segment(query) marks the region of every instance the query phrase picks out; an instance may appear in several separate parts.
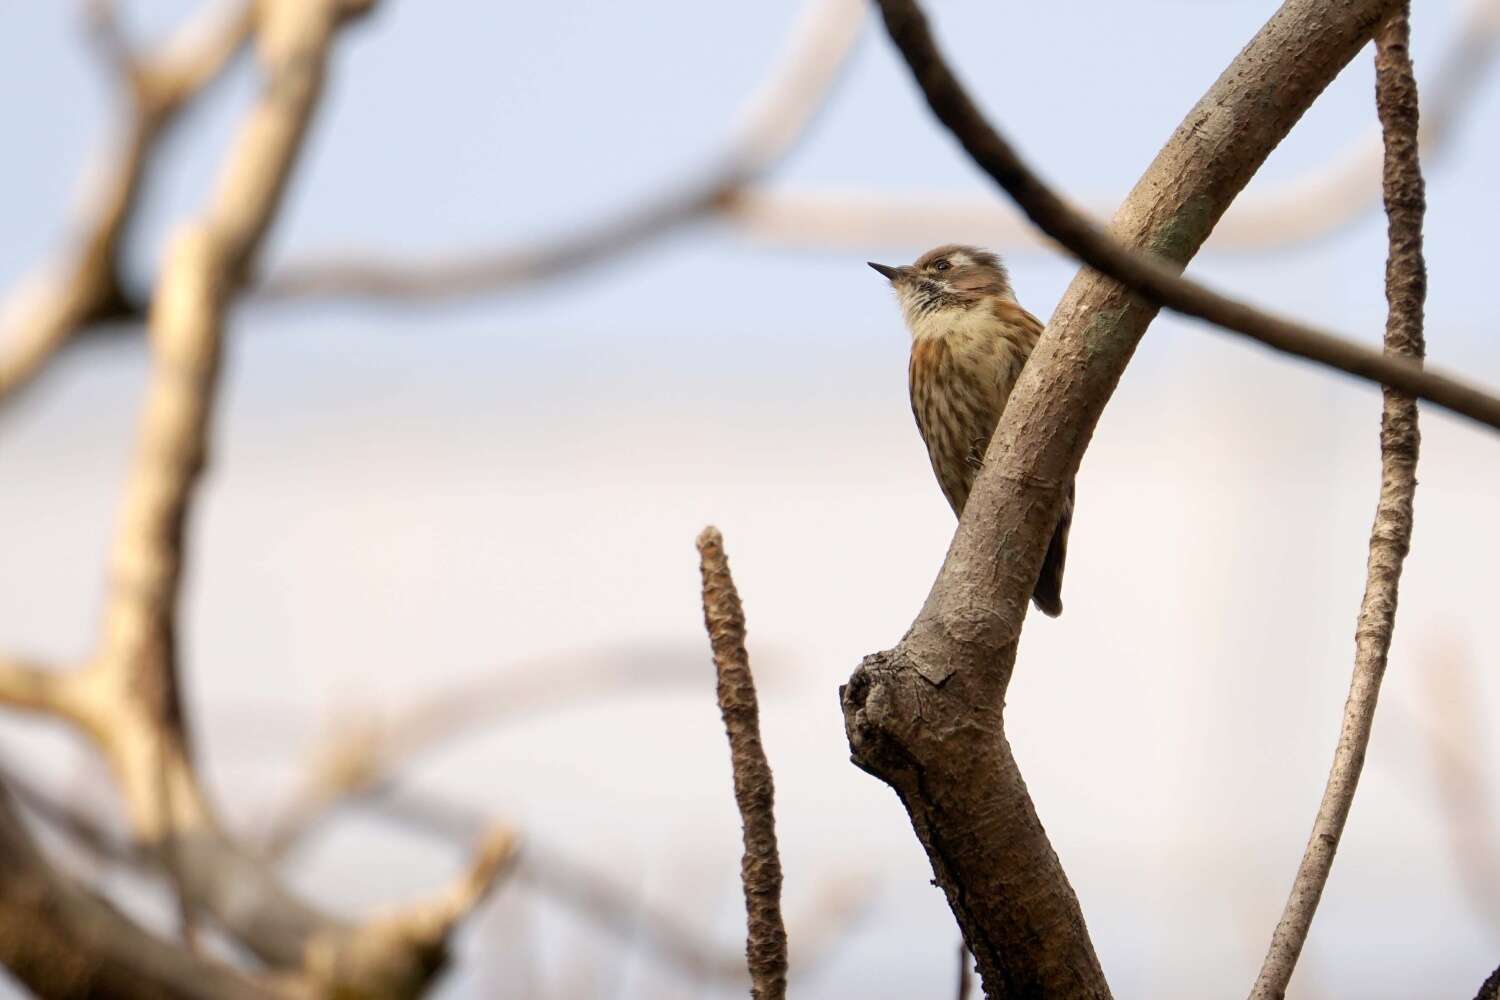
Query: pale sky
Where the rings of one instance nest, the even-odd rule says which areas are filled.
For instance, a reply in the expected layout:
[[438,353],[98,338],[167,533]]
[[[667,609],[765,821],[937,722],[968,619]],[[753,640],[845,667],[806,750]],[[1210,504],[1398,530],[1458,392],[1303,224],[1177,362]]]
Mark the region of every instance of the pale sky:
[[[681,681],[498,723],[415,762],[412,784],[490,811],[739,948],[738,831],[698,601],[694,535],[708,521],[720,525],[744,597],[763,700],[793,924],[830,880],[855,879],[873,892],[871,908],[798,994],[877,999],[948,994],[958,935],[894,794],[848,764],[835,691],[864,654],[896,642],[920,604],[953,530],[905,401],[905,337],[889,293],[862,261],[912,258],[924,247],[872,246],[853,253],[765,246],[707,224],[603,268],[537,289],[445,307],[246,307],[236,312],[209,477],[194,517],[186,610],[187,685],[211,785],[230,818],[251,825],[287,793],[321,724],[343,708],[383,708],[535,661],[681,665]],[[1311,822],[1343,705],[1378,471],[1378,392],[1167,317],[1149,331],[1084,460],[1062,619],[1029,619],[1007,717],[1029,787],[1082,903],[1106,972],[1119,997],[1229,996],[1249,990]],[[332,248],[445,251],[546,235],[690,174],[719,148],[735,110],[773,60],[797,5],[448,3],[389,3],[340,50],[332,90],[269,250],[269,264]],[[1385,701],[1346,842],[1291,996],[1469,996],[1496,960],[1499,932],[1466,897],[1434,786],[1430,731],[1460,735],[1465,711],[1500,718],[1494,614],[1500,438],[1427,410],[1416,527]],[[1180,118],[1273,8],[1239,0],[1001,5],[932,2],[940,37],[985,107],[1052,180],[1083,202],[1117,201]],[[0,426],[0,649],[64,658],[86,651],[146,363],[138,337],[74,350]],[[85,55],[74,4],[11,2],[1,44],[0,287],[8,288],[61,239],[78,174],[109,123],[101,75]],[[1430,177],[1428,346],[1433,364],[1500,386],[1492,273],[1500,87],[1492,73]],[[978,193],[989,187],[927,115],[885,38],[871,30],[815,129],[770,183]],[[522,888],[509,885],[476,921],[443,996],[561,996],[565,987],[627,999],[707,995]],[[1374,213],[1319,242],[1261,254],[1205,252],[1193,273],[1258,302],[1376,342],[1383,323],[1384,222]],[[453,870],[454,853],[351,811],[292,868],[299,887],[352,914],[422,894]],[[250,81],[242,71],[185,121],[153,198],[132,275],[148,281],[169,226],[199,205]],[[1267,165],[1257,186],[1301,176],[1375,128],[1369,53],[1345,73]],[[107,807],[103,778],[47,727],[4,720],[6,757]],[[1036,250],[1010,258],[1021,302],[1045,318],[1076,268]],[[1448,43],[1465,6],[1421,4],[1413,28],[1419,79]],[[142,33],[172,25],[192,4],[138,1],[127,16]],[[1490,809],[1500,791],[1494,741],[1480,728]]]

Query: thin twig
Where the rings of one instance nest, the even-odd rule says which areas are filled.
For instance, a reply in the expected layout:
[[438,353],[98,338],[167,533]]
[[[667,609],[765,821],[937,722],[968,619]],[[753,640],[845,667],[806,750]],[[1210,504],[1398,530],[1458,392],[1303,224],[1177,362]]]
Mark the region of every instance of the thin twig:
[[972,969],[973,963],[966,943],[960,938],[958,949],[958,958],[959,964],[957,990],[957,1000],[968,1000],[972,990],[973,978]]
[[718,530],[709,526],[698,537],[704,614],[717,674],[717,696],[729,741],[736,801],[742,818],[744,845],[741,873],[748,919],[747,954],[752,996],[758,1000],[783,1000],[786,990],[787,940],[780,907],[782,874],[773,818],[774,781],[760,738],[758,704],[745,646],[745,619]]
[[[1374,350],[1306,324],[1273,315],[1220,294],[1179,275],[1167,261],[1129,249],[1065,202],[1024,162],[1004,138],[986,121],[938,52],[926,20],[914,0],[878,0],[889,31],[937,118],[952,132],[972,158],[1015,200],[1032,222],[1088,266],[1165,307],[1246,336],[1276,350],[1311,360],[1416,396],[1500,430],[1500,397],[1451,377],[1429,372],[1408,358]],[[1186,215],[1177,222],[1181,231],[1154,249],[1171,256],[1170,242],[1197,242],[1204,234],[1187,232],[1202,224]]]
[[[687,923],[667,911],[651,906],[589,865],[528,839],[516,871],[516,879],[568,907],[581,917],[626,942],[642,944],[664,962],[689,976],[738,983],[746,980],[744,954],[728,954]],[[789,977],[804,976],[829,956],[871,898],[866,880],[832,880],[820,889],[816,903],[790,921],[799,944],[797,964],[789,967]],[[362,806],[412,829],[450,841],[468,842],[486,821],[480,811],[413,788],[384,786],[360,801]]]
[[[1419,440],[1416,400],[1386,389],[1380,435],[1382,483],[1369,546],[1367,582],[1358,619],[1354,670],[1332,768],[1301,864],[1251,996],[1253,1000],[1277,1000],[1284,996],[1328,879],[1362,771],[1393,634],[1401,569],[1410,546]],[[1386,352],[1419,362],[1424,354],[1423,311],[1426,289],[1426,270],[1422,252],[1422,224],[1426,200],[1417,147],[1418,100],[1409,51],[1409,0],[1404,0],[1376,36],[1376,99],[1386,143],[1384,190],[1390,247],[1385,275],[1389,310],[1385,338]]]

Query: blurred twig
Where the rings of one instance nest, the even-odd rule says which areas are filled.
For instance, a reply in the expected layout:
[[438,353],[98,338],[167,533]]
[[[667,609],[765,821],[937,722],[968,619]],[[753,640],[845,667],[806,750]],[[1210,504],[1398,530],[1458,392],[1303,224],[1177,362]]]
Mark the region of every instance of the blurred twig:
[[227,0],[207,6],[154,54],[138,55],[120,33],[111,2],[96,0],[90,4],[90,30],[97,52],[127,98],[122,134],[100,167],[89,172],[77,231],[60,257],[28,277],[8,296],[0,313],[0,404],[27,385],[59,349],[91,323],[141,314],[142,306],[127,297],[120,280],[121,247],[137,214],[143,183],[165,132],[185,106],[223,71],[252,34],[252,4],[247,0]]
[[[1372,731],[1375,710],[1394,630],[1400,576],[1411,539],[1419,439],[1416,400],[1388,389],[1384,393],[1380,438],[1382,482],[1369,548],[1367,582],[1357,625],[1355,664],[1334,761],[1307,847],[1251,996],[1257,1000],[1277,1000],[1284,996],[1330,873],[1356,791]],[[1388,353],[1420,361],[1424,354],[1423,315],[1427,278],[1421,240],[1425,197],[1417,146],[1418,98],[1409,53],[1409,0],[1403,0],[1376,36],[1376,99],[1386,143],[1384,190],[1390,244],[1386,270],[1386,292],[1389,308],[1384,347]]]
[[[726,219],[755,239],[786,246],[861,249],[879,245],[930,246],[948,242],[971,243],[1013,253],[1052,245],[1014,207],[982,194],[967,195],[936,191],[890,191],[853,188],[791,189],[754,184],[740,191],[722,210]],[[1379,206],[1382,144],[1378,131],[1303,176],[1249,190],[1228,211],[1207,242],[1211,249],[1260,252],[1316,240],[1361,218]],[[1436,69],[1424,84],[1424,113],[1419,135],[1424,162],[1435,163],[1448,151],[1462,115],[1474,107],[1478,86],[1492,62],[1500,39],[1500,0],[1473,0],[1453,32],[1449,45],[1436,59]],[[1108,204],[1091,202],[1082,210],[1101,223],[1112,214]]]
[[717,696],[729,743],[735,796],[743,826],[744,852],[741,869],[748,921],[747,954],[754,1000],[781,1000],[786,993],[787,937],[781,913],[782,874],[773,814],[774,798],[773,779],[760,736],[758,703],[745,645],[745,619],[718,529],[708,526],[697,539],[702,579],[702,605],[717,675]]
[[223,829],[194,765],[189,728],[180,695],[177,612],[186,548],[186,521],[206,458],[226,314],[281,206],[284,190],[321,95],[329,54],[341,24],[370,5],[362,0],[260,0],[255,9],[258,52],[265,79],[234,140],[209,205],[173,239],[151,308],[152,372],[110,565],[101,641],[86,666],[55,676],[13,662],[0,676],[8,701],[69,720],[90,736],[109,759],[125,803],[133,836],[175,877],[187,911],[195,905],[271,968],[329,995],[414,996],[443,964],[449,932],[506,870],[515,845],[504,829],[487,838],[470,871],[441,896],[356,925],[313,908],[284,889],[274,872]]
[[459,254],[446,259],[365,258],[353,253],[336,253],[292,263],[267,277],[255,293],[262,299],[344,298],[418,300],[479,294],[554,278],[626,252],[682,226],[714,214],[741,189],[776,165],[795,145],[825,103],[866,19],[862,0],[810,0],[778,66],[740,114],[735,132],[719,162],[696,178],[651,196],[633,198],[630,209],[539,244]]
[[300,784],[283,806],[273,810],[260,838],[262,852],[273,858],[283,857],[312,833],[340,803],[380,790],[398,770],[422,755],[470,733],[475,727],[557,706],[575,706],[590,700],[639,692],[654,684],[689,683],[699,667],[694,658],[671,647],[650,647],[626,652],[575,653],[528,662],[404,703],[399,710],[383,713],[371,711],[345,713],[313,750],[311,762],[301,773]]
[[[665,962],[687,975],[734,983],[747,982],[744,954],[727,952],[673,915],[642,903],[639,897],[584,864],[528,838],[517,867],[516,878],[574,910],[580,916],[625,941],[640,941]],[[805,975],[825,959],[869,902],[870,894],[865,879],[836,879],[825,884],[813,905],[791,922],[799,946],[790,970],[793,976]],[[460,844],[469,841],[487,822],[479,811],[412,788],[387,786],[360,801],[361,805],[415,830]]]
[[972,990],[973,977],[972,972],[972,960],[966,943],[960,938],[958,950],[959,967],[957,989],[957,1000],[968,1000]]

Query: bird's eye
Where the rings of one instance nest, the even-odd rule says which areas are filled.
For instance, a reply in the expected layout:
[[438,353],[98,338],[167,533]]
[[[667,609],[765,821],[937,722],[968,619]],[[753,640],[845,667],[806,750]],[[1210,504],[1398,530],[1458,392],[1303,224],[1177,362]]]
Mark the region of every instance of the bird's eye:
[[949,270],[952,265],[947,259],[940,259],[933,264],[932,266],[935,271],[941,272]]

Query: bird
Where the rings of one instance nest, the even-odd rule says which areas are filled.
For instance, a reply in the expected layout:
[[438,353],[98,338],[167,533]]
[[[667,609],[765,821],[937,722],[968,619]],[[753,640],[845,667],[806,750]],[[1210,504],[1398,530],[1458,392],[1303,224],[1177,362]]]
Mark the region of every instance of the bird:
[[[1012,390],[1043,329],[1043,324],[1019,304],[1002,260],[994,253],[973,247],[949,243],[926,252],[911,265],[895,266],[866,262],[889,281],[897,295],[911,339],[909,383],[912,410],[938,483],[956,516],[961,516],[977,473]],[[1060,519],[1052,535],[1032,595],[1033,603],[1045,614],[1054,618],[1062,612],[1061,587],[1074,504],[1074,484],[1069,482]]]

